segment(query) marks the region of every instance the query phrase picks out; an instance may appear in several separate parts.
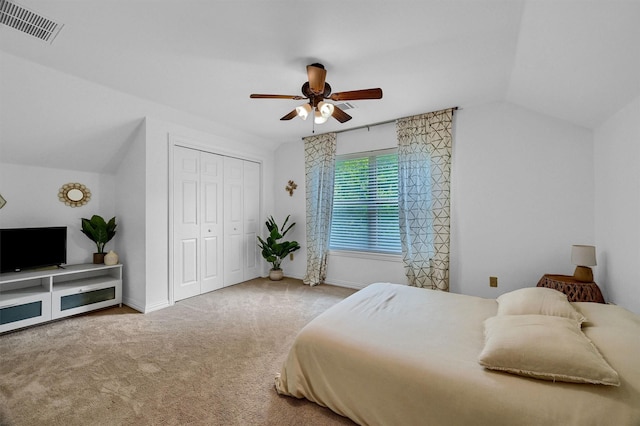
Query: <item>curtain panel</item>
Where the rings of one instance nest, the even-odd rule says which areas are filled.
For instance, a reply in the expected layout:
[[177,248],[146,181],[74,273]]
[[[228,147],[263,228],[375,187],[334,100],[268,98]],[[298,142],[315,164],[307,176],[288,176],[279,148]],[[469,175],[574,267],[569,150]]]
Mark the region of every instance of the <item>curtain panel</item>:
[[330,234],[333,200],[336,145],[336,133],[329,133],[304,138],[305,161],[306,205],[306,232],[307,254],[307,267],[303,282],[312,286],[322,283],[326,277],[326,268],[328,248]]
[[399,216],[400,232],[404,265],[409,284],[413,286],[449,291],[450,207],[450,181],[453,108],[400,119],[396,121],[398,142]]

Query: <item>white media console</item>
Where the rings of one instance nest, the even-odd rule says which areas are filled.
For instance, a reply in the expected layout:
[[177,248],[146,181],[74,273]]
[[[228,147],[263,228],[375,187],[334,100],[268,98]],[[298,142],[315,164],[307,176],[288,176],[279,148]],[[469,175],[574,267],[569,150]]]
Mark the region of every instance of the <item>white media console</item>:
[[122,265],[86,264],[68,265],[62,268],[44,270],[4,273],[0,274],[0,333],[48,321],[94,310],[122,303]]

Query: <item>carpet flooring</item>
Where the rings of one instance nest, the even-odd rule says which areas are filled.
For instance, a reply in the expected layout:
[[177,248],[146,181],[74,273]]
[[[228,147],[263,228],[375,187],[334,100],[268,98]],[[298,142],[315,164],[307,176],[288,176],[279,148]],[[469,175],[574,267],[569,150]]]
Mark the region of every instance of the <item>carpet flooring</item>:
[[276,282],[260,278],[178,302],[174,306],[143,315],[124,305],[0,335],[0,424],[15,425],[353,425],[351,421],[308,401],[278,395],[274,388],[274,380],[298,331],[313,318],[355,290],[326,285],[311,287],[291,278]]

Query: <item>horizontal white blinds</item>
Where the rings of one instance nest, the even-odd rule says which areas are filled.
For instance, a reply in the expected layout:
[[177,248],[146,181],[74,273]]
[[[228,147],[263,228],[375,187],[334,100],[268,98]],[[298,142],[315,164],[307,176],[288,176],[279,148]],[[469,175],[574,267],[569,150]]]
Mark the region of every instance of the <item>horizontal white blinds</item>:
[[338,157],[336,161],[332,221],[331,226],[330,249],[362,251],[401,254],[398,213],[398,173],[397,152],[382,152],[361,153],[359,157]]

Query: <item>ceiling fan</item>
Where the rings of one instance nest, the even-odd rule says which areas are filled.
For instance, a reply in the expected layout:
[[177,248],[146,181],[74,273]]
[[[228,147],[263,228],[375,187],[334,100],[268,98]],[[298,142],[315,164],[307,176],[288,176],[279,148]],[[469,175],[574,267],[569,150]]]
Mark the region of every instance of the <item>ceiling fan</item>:
[[329,117],[333,117],[340,122],[343,123],[353,118],[337,106],[324,100],[329,99],[335,101],[361,100],[368,99],[378,99],[382,98],[382,89],[377,88],[331,93],[331,87],[325,80],[327,71],[322,64],[316,63],[307,66],[308,81],[303,84],[301,89],[302,95],[251,94],[249,98],[258,99],[284,99],[301,100],[308,99],[308,103],[303,104],[281,118],[281,120],[290,120],[297,116],[304,120],[313,112],[314,119],[314,123],[321,124],[327,121]]

